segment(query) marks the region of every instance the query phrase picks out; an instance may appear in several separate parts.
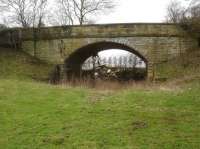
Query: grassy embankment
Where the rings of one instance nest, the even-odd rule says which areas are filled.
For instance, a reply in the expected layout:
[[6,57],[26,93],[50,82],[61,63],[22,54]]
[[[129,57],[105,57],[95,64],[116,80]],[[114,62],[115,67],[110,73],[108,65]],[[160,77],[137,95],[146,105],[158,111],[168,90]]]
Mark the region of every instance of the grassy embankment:
[[1,65],[0,90],[0,149],[21,149],[25,148],[58,149],[62,148],[77,149],[172,149],[200,149],[200,79],[197,77],[177,89],[174,83],[169,86],[141,87],[117,90],[99,90],[83,88],[75,88],[49,85],[32,81],[33,78],[45,75],[46,71],[38,72],[43,68],[41,64],[37,65],[31,62],[27,62],[27,56],[16,56],[12,59],[12,53],[9,54],[1,53],[0,60],[5,65]]
[[47,80],[49,76],[49,72],[51,72],[52,66],[38,60],[39,59],[34,58],[23,52],[7,48],[0,48],[0,78],[8,79],[27,80],[34,80],[43,81]]
[[157,70],[157,72],[159,73],[155,74],[162,78],[167,78],[168,80],[172,80],[175,78],[181,78],[186,77],[186,78],[195,76],[199,76],[200,72],[200,49],[197,49],[184,54],[182,54],[179,56],[166,62],[159,64],[158,64],[155,66]]

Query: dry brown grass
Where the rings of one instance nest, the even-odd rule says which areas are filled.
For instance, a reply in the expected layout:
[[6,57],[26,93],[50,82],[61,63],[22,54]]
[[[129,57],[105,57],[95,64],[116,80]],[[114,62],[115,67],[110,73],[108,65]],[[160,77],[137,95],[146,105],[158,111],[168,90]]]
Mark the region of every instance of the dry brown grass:
[[70,81],[62,81],[61,85],[64,87],[74,87],[85,88],[97,91],[100,93],[107,93],[105,94],[112,92],[127,90],[143,90],[147,91],[152,90],[158,90],[169,91],[180,90],[180,85],[172,82],[174,81],[169,82],[165,82],[161,83],[157,82],[150,82],[145,80],[143,81],[123,81],[101,80],[83,79],[74,79]]

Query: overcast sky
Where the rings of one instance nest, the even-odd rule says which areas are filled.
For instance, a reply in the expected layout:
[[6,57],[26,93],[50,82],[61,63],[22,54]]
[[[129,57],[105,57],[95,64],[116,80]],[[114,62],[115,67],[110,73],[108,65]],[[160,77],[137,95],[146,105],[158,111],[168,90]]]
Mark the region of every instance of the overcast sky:
[[[115,9],[111,12],[107,14],[105,14],[97,18],[96,23],[121,23],[148,22],[165,22],[166,12],[167,7],[171,0],[113,0],[117,2]],[[188,0],[178,0],[182,2],[186,1],[190,1]],[[0,22],[2,21],[1,17],[3,16],[1,14],[0,16]],[[51,0],[50,0],[50,2],[54,2]]]
[[[119,23],[138,22],[163,22],[165,19],[166,13],[166,9],[171,0],[116,0],[118,3],[117,8],[116,6],[115,11],[107,15],[100,17],[100,19],[98,19],[97,23]],[[183,1],[185,0],[181,0]]]
[[[114,12],[109,13],[108,15],[104,15],[99,18],[96,23],[123,23],[142,22],[161,22],[165,21],[166,11],[167,7],[171,0],[115,0],[118,1],[117,6],[114,11]],[[102,57],[108,57],[112,55],[117,56],[125,55],[129,53],[125,51],[108,50],[110,51],[104,51],[99,54],[101,58]]]

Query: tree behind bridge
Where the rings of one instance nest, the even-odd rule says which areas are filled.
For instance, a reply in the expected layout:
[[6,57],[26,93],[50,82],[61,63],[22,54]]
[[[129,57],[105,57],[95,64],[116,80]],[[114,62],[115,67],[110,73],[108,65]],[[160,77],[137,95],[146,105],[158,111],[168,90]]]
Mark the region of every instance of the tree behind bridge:
[[0,0],[0,4],[1,12],[5,14],[7,18],[9,23],[21,26],[25,28],[28,27],[39,27],[44,23],[43,20],[45,16],[47,3],[47,0]]
[[[101,13],[107,13],[107,12],[112,10],[114,7],[115,6],[113,0],[57,0],[57,2],[59,7],[59,11],[57,14],[60,19],[59,21],[61,25],[72,24],[70,25],[77,24],[77,23],[81,25],[89,23],[88,24],[94,23],[93,22],[94,20],[90,19],[93,17]],[[61,16],[63,17],[60,17]]]
[[176,23],[180,25],[191,35],[196,38],[200,38],[200,0],[190,0],[189,5],[186,7],[182,6],[181,2],[176,0],[173,0],[169,5],[167,11],[167,21],[171,23]]

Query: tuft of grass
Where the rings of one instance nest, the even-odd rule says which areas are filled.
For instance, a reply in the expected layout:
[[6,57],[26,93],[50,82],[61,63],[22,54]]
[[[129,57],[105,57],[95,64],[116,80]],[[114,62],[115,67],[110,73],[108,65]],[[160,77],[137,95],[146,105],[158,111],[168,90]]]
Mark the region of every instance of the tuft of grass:
[[0,148],[4,149],[23,148],[47,148],[102,149],[162,149],[189,149],[187,148],[196,149],[200,148],[200,101],[200,84],[199,80],[192,81],[195,83],[186,85],[182,91],[173,91],[154,89],[142,89],[138,90],[133,88],[117,90],[111,90],[105,92],[99,89],[88,89],[76,87],[51,86],[47,84],[38,83],[30,81],[24,81],[4,79],[0,79]]

